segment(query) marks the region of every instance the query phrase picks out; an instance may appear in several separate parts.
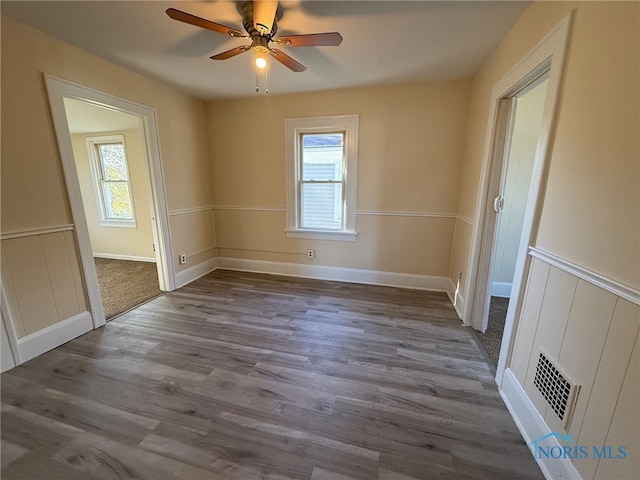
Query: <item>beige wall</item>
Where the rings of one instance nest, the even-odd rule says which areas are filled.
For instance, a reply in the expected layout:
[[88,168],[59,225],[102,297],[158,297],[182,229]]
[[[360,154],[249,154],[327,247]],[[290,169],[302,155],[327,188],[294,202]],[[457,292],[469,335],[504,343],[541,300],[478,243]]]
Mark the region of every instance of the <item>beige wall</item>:
[[[302,253],[308,248],[316,248],[316,264],[437,276],[447,276],[457,200],[461,160],[469,82],[460,80],[438,83],[357,89],[212,102],[208,103],[209,135],[213,172],[214,204],[218,206],[215,217],[218,251],[221,256],[292,262],[307,262]],[[359,142],[357,180],[357,240],[353,242],[319,241],[287,239],[284,233],[286,212],[284,123],[286,118],[330,115],[359,114]],[[404,215],[384,215],[399,212]],[[446,218],[435,214],[450,214]]]
[[[559,103],[557,132],[553,143],[539,232],[534,245],[590,273],[595,273],[637,289],[639,285],[639,223],[640,216],[639,159],[639,51],[638,32],[639,4],[635,2],[539,2],[531,5],[474,79],[471,90],[469,118],[458,208],[463,217],[474,218],[492,86],[574,8],[575,14],[569,45],[564,87]],[[534,260],[527,280],[522,313],[518,320],[515,349],[509,365],[553,431],[563,430],[531,383],[532,373],[540,349],[544,349],[569,377],[582,386],[575,416],[570,429],[581,444],[611,444],[628,446],[628,461],[573,461],[584,478],[638,478],[638,412],[637,343],[640,315],[637,305],[541,260]],[[458,220],[455,236],[450,277],[454,276],[457,269],[466,271],[472,225]]]
[[[540,2],[533,4],[523,15],[472,81],[468,123],[457,213],[468,219],[474,219],[491,91],[494,84],[529,51],[559,22],[575,8],[575,19],[570,40],[564,88],[561,96],[556,139],[553,146],[542,217],[536,245],[635,288],[640,287],[639,209],[640,201],[639,176],[638,95],[638,4],[634,2]],[[464,239],[470,238],[471,225],[458,221],[459,232],[454,241],[454,250],[461,253],[452,258],[450,277],[454,278],[458,270],[466,272],[469,248]]]
[[[92,247],[94,254],[104,254],[112,256],[137,257],[155,260],[155,253],[153,249],[152,214],[150,207],[151,196],[146,156],[141,130],[128,130],[124,131],[72,135],[72,145]],[[86,139],[107,135],[123,135],[124,139],[128,165],[136,223],[136,228],[124,227],[102,226],[100,222],[100,215]]]
[[[70,45],[66,44],[2,14],[1,37],[2,80],[1,129],[2,141],[1,220],[3,263],[2,273],[3,289],[13,285],[9,302],[17,330],[27,334],[86,309],[84,288],[74,280],[74,272],[79,271],[75,239],[60,158],[53,127],[43,77],[44,72],[136,102],[156,108],[160,142],[169,211],[182,211],[212,205],[210,167],[207,152],[206,110],[203,103],[164,85],[127,70]],[[192,230],[171,230],[172,242],[199,234],[197,228]],[[19,317],[23,304],[28,307],[27,319]],[[43,252],[45,241],[54,245]],[[215,251],[211,249],[203,255],[213,257]],[[64,235],[64,249],[60,236]],[[47,233],[52,227],[55,233]],[[191,266],[189,262],[182,269]]]

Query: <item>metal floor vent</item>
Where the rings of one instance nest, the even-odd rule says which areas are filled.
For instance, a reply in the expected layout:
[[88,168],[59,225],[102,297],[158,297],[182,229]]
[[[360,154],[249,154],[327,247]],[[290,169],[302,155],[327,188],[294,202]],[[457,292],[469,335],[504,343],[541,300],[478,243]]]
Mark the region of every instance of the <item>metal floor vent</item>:
[[571,417],[579,389],[579,386],[570,381],[544,353],[540,352],[534,380],[534,384],[563,423],[564,428],[568,431]]

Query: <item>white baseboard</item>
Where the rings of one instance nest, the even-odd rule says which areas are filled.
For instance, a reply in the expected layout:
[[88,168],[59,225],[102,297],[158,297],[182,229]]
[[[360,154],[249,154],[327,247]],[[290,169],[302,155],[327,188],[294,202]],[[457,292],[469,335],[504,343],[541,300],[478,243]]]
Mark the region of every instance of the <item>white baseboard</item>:
[[5,325],[4,316],[0,326],[0,373],[7,371],[15,367],[16,363],[11,346],[8,339],[8,334]]
[[448,278],[449,286],[447,290],[447,294],[459,318],[464,322],[463,314],[464,310],[464,298],[460,292],[456,292],[456,287],[452,281]]
[[224,257],[218,257],[218,268],[241,271],[289,276],[356,283],[381,285],[423,290],[449,292],[450,280],[446,277],[388,272],[338,267],[291,263],[275,262]]
[[175,278],[176,289],[184,286],[213,271],[217,269],[218,267],[219,258],[210,258],[210,259],[176,273]]
[[[552,433],[545,421],[541,416],[513,373],[510,369],[505,369],[500,393],[507,407],[529,448],[535,440]],[[569,459],[561,458],[541,458],[536,460],[546,479],[552,480],[583,479]],[[552,445],[555,441],[558,447],[562,447],[555,437],[544,440]]]
[[21,361],[24,363],[77,337],[93,329],[93,321],[90,313],[86,311],[49,326],[39,331],[18,339],[17,342]]
[[156,257],[146,257],[127,255],[116,254],[102,253],[93,253],[93,256],[97,258],[113,259],[118,260],[124,260],[145,262],[149,262],[156,263]]
[[512,283],[502,282],[497,282],[493,281],[491,285],[491,289],[490,292],[491,296],[507,298],[510,298],[511,296]]

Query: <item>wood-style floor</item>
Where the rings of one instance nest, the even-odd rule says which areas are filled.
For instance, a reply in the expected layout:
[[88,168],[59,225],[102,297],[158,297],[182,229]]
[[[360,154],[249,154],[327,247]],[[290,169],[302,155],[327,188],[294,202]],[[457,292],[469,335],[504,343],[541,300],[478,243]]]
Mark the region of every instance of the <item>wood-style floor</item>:
[[175,292],[164,295],[67,344],[2,375],[2,408],[1,427],[2,479],[88,480],[93,479],[259,479],[366,480],[543,478],[499,395],[492,374],[471,330],[461,326],[445,294],[222,271],[217,271]]

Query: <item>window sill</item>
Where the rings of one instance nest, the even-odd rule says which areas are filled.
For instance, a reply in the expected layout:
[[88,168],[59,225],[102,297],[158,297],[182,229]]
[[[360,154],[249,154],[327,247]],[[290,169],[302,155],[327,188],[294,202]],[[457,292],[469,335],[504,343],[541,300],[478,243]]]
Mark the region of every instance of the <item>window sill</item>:
[[100,226],[103,227],[108,227],[129,228],[137,228],[137,224],[136,221],[119,221],[101,220],[100,222]]
[[288,238],[297,238],[321,240],[345,241],[352,242],[356,241],[357,232],[353,231],[334,231],[320,230],[298,229],[289,229],[285,231]]

